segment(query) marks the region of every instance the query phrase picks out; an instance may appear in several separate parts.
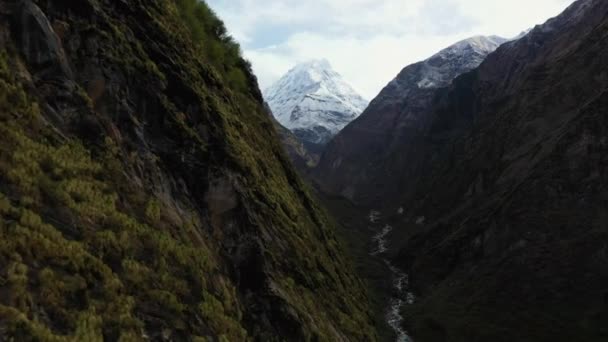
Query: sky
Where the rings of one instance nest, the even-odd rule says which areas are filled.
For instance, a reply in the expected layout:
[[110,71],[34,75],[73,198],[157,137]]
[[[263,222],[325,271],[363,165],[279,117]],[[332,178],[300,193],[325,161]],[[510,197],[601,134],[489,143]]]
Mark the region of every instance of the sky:
[[370,100],[405,66],[427,58],[442,49],[460,40],[476,35],[497,35],[508,38],[516,36],[521,32],[557,15],[575,0],[206,0],[209,4],[224,21],[230,33],[241,45],[245,58],[251,61],[262,90],[270,86],[297,63],[313,59],[327,59],[335,70],[364,97]]

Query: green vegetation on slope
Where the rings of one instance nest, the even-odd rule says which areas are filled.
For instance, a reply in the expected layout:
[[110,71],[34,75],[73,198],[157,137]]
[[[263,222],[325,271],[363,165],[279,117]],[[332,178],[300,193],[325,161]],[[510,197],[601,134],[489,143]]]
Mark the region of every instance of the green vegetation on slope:
[[[91,158],[91,153],[77,140],[63,140],[44,127],[37,102],[31,99],[8,73],[4,54],[0,72],[0,158],[1,182],[6,193],[0,193],[0,265],[4,265],[1,283],[7,290],[7,304],[0,304],[0,320],[7,322],[8,334],[19,339],[38,338],[44,340],[56,338],[64,334],[66,340],[103,340],[103,336],[125,340],[138,340],[142,335],[143,323],[135,316],[136,307],[149,306],[158,310],[158,315],[170,326],[184,326],[188,316],[201,316],[210,330],[231,340],[242,340],[247,334],[236,320],[242,315],[235,302],[235,288],[226,280],[212,282],[207,275],[219,271],[216,262],[205,245],[191,243],[192,225],[182,227],[183,236],[172,236],[161,220],[162,209],[157,202],[135,187],[124,188],[128,182],[119,169],[120,163],[112,153],[114,149],[110,140],[100,163]],[[130,194],[134,208],[118,208],[115,189],[121,189]],[[51,332],[45,323],[53,322],[55,332]]]
[[215,68],[220,71],[231,87],[240,91],[247,91],[246,73],[251,73],[251,67],[250,63],[242,58],[240,47],[228,33],[224,24],[209,7],[206,3],[198,0],[176,0],[175,2],[179,11],[179,15],[187,27],[191,35],[193,41],[197,44],[205,58],[212,63]]
[[[243,341],[248,339],[277,340],[288,338],[329,341],[341,338],[364,341],[375,339],[363,286],[342,254],[331,224],[307,192],[282,151],[272,124],[264,111],[254,77],[221,23],[205,4],[192,1],[163,1],[145,4],[129,0],[127,13],[119,2],[87,0],[74,9],[60,1],[43,9],[55,27],[64,27],[63,42],[84,41],[99,48],[92,53],[87,49],[63,45],[78,84],[72,93],[57,96],[65,76],[53,74],[54,80],[42,86],[30,80],[37,71],[14,38],[2,54],[0,69],[0,339],[73,341],[162,339]],[[214,192],[236,198],[232,201],[214,200]],[[10,28],[0,23],[0,31],[10,37]],[[50,108],[60,113],[57,121]]]

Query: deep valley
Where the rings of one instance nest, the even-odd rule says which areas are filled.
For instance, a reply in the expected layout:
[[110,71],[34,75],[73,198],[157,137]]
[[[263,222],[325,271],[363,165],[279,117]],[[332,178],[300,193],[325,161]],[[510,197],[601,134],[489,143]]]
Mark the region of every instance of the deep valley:
[[[358,88],[376,78],[371,60],[389,64],[399,56],[399,47],[378,50],[388,39],[385,29],[407,27],[402,44],[430,45],[411,36],[455,32],[474,21],[456,21],[458,4],[483,6],[473,0],[427,2],[412,16],[400,1],[373,4],[378,12],[363,11],[372,3],[330,1],[308,13],[315,4],[275,0],[260,4],[248,1],[150,0],[0,0],[0,341],[162,341],[225,342],[258,341],[537,342],[608,342],[608,0],[572,0],[562,13],[510,38],[491,35],[460,37],[400,69],[369,102]],[[455,19],[451,24],[414,31],[417,17],[438,6]],[[348,7],[356,4],[366,15],[356,14],[357,24],[349,27]],[[383,39],[355,49],[376,31]]]

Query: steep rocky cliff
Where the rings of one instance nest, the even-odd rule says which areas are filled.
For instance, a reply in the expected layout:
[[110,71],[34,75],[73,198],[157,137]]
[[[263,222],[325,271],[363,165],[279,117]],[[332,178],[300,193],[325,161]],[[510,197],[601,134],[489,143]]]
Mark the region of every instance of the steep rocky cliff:
[[306,147],[293,132],[283,126],[275,120],[275,126],[281,141],[294,167],[303,174],[306,173],[317,164],[320,157],[318,153],[311,152]]
[[389,83],[371,103],[361,116],[349,125],[328,144],[317,168],[314,172],[315,178],[325,191],[332,194],[339,194],[362,204],[388,202],[401,192],[404,187],[409,187],[410,174],[416,172],[416,165],[408,161],[410,157],[404,150],[429,122],[430,116],[426,114],[438,90],[449,85],[454,78],[477,67],[493,51],[506,40],[499,37],[476,36],[459,42],[446,48],[428,59],[405,67],[394,80]]
[[192,0],[80,0],[0,0],[0,340],[104,341],[173,340],[269,341],[274,340],[370,341],[376,339],[368,311],[366,295],[334,235],[332,223],[313,201],[287,159],[263,104],[257,83],[222,24],[205,5]]
[[418,170],[409,174],[408,187],[401,188],[402,194],[393,201],[407,211],[401,229],[416,229],[422,231],[407,242],[397,260],[410,274],[417,301],[405,314],[416,341],[604,341],[608,338],[608,224],[607,121],[608,93],[608,2],[601,0],[579,0],[558,17],[534,29],[522,39],[502,45],[475,70],[456,79],[450,87],[438,94],[434,104],[427,112],[429,123],[401,152]]
[[301,174],[305,174],[309,172],[311,168],[317,165],[320,157],[319,154],[309,151],[295,134],[277,121],[268,105],[266,103],[265,107],[272,121],[279,136],[280,141],[293,165]]

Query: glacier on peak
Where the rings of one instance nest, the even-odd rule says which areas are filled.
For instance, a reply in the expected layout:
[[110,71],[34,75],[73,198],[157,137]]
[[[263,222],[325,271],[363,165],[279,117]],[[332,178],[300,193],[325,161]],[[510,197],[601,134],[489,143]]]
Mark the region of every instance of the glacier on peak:
[[276,118],[281,124],[292,131],[302,140],[307,143],[322,145],[326,143],[344,127],[362,113],[368,104],[342,77],[339,73],[335,72],[328,61],[324,59],[319,59],[298,64],[290,70],[274,84],[264,91],[264,96]]

